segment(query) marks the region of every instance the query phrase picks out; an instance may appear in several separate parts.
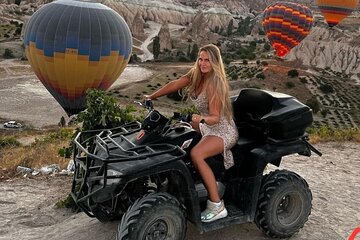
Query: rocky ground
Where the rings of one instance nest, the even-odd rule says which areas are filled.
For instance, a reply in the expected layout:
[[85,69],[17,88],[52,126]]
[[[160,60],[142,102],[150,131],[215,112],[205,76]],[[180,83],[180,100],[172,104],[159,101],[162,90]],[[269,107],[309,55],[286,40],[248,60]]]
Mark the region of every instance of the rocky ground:
[[[358,203],[360,196],[360,184],[359,180],[360,172],[360,145],[356,143],[334,143],[319,144],[315,146],[324,153],[322,157],[313,156],[309,158],[298,156],[291,156],[284,158],[281,168],[286,168],[299,174],[308,181],[313,195],[313,209],[308,221],[300,232],[292,237],[293,240],[308,240],[329,239],[336,240],[347,239],[355,228],[360,226],[360,209]],[[50,177],[44,178],[38,177],[34,179],[23,178],[0,182],[0,240],[31,239],[52,239],[63,240],[67,239],[88,240],[102,239],[107,240],[115,239],[116,230],[118,222],[104,224],[95,219],[90,218],[83,213],[74,213],[67,209],[59,209],[55,207],[55,203],[66,197],[70,190],[71,177]],[[247,240],[261,240],[270,239],[262,234],[253,223],[230,226],[224,229],[200,235],[193,225],[189,223],[186,239],[191,240],[213,240],[217,239],[232,240],[238,239]],[[273,166],[267,170],[273,170]],[[360,239],[360,236],[354,239]]]

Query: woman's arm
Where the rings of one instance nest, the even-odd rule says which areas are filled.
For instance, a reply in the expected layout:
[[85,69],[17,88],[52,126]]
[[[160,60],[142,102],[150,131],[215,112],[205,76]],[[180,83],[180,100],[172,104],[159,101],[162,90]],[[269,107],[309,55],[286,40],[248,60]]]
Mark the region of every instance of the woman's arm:
[[145,97],[150,99],[153,100],[165,95],[169,94],[185,87],[190,83],[190,78],[186,76],[184,76],[176,80],[174,80],[168,83],[158,90],[150,95],[145,95]]

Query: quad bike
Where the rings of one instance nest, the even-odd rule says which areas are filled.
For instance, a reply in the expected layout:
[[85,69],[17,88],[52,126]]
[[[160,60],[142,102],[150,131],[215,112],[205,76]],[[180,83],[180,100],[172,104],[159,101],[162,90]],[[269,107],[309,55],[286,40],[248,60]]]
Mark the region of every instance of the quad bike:
[[192,164],[189,152],[202,136],[192,128],[187,121],[188,117],[175,113],[171,118],[167,118],[154,109],[151,101],[145,101],[145,106],[150,110],[143,122],[132,122],[110,130],[80,132],[75,139],[75,173],[71,193],[79,208],[91,217],[95,217],[102,222],[121,218],[117,233],[117,239],[185,239],[187,220],[191,221],[201,233],[223,228],[230,225],[254,221],[267,236],[278,238],[287,238],[299,231],[307,220],[312,208],[312,194],[306,181],[299,175],[288,170],[276,170],[263,175],[267,164],[280,165],[283,156],[294,154],[310,156],[312,151],[320,156],[320,152],[310,145],[305,130],[313,121],[312,110],[291,96],[284,94],[262,90],[248,88],[241,90],[239,96],[232,98],[234,113],[234,119],[239,131],[240,138],[237,144],[232,148],[235,164],[231,169],[225,170],[221,154],[206,160],[215,173],[220,196],[224,199],[228,213],[228,217],[209,223],[202,223],[200,219],[201,211],[205,208],[207,193],[200,176]]

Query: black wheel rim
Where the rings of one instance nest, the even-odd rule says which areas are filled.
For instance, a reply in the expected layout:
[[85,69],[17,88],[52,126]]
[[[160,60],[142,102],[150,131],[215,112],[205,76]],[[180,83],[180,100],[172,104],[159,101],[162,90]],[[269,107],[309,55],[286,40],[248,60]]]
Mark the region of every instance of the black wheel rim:
[[300,217],[303,210],[303,201],[301,197],[298,193],[291,193],[284,195],[280,200],[276,210],[278,221],[283,225],[290,225],[296,222],[299,218]]
[[145,240],[164,240],[167,238],[168,232],[168,226],[166,222],[162,220],[157,220],[154,222],[149,226],[147,228],[145,232]]

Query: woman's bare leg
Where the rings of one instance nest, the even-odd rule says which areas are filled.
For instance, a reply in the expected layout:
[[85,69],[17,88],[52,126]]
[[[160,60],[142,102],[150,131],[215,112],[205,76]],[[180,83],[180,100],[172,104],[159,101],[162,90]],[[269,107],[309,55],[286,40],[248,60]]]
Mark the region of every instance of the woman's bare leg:
[[218,137],[214,136],[204,136],[200,141],[190,152],[191,158],[194,165],[199,172],[201,176],[209,195],[209,199],[213,202],[220,202],[220,198],[218,192],[215,176],[214,176],[213,172],[206,162],[205,159],[209,157],[214,156],[223,152],[224,150],[224,143],[222,139]]

